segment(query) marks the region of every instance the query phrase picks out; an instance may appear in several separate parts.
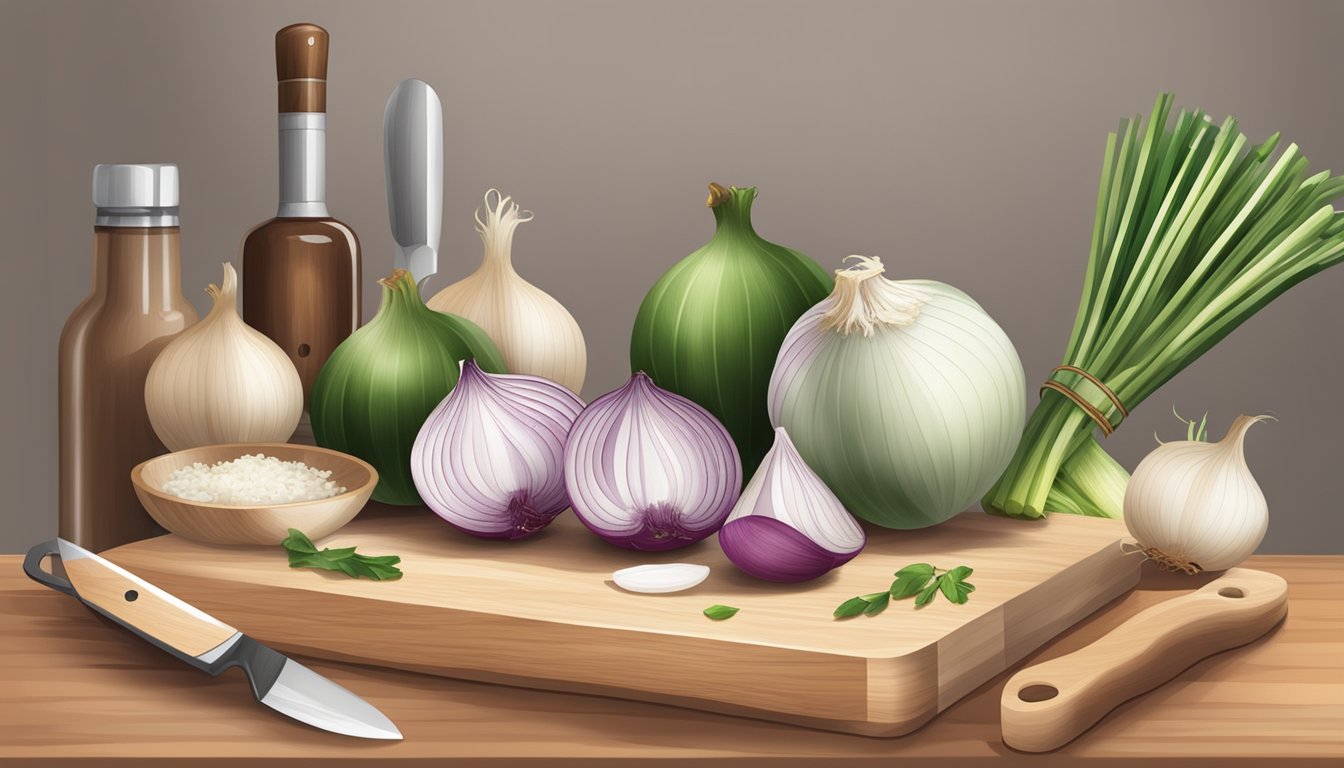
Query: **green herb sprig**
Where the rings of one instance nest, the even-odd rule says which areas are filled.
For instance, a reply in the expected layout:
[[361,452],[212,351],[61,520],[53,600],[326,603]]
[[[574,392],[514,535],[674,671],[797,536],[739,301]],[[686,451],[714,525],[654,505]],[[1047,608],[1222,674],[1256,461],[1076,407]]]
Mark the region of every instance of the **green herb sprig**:
[[282,543],[288,554],[290,568],[312,568],[340,571],[353,578],[367,578],[375,581],[400,579],[403,574],[396,564],[400,562],[400,557],[395,555],[381,556],[369,556],[355,553],[355,547],[318,550],[313,542],[299,530],[290,528],[289,533]]
[[714,604],[703,610],[703,614],[711,620],[720,621],[730,618],[739,612],[740,608],[719,604]]
[[886,609],[891,601],[914,597],[916,608],[926,606],[940,591],[951,603],[965,604],[976,586],[964,580],[974,571],[965,565],[944,571],[926,563],[919,563],[904,567],[895,573],[895,578],[887,591],[854,597],[840,604],[833,613],[834,619],[847,619],[861,615],[874,616]]

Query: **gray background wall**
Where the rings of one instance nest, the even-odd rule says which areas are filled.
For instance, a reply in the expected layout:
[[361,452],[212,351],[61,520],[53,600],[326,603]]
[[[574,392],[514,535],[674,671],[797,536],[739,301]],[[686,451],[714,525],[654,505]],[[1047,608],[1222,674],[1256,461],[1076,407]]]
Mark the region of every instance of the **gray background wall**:
[[[377,305],[372,280],[390,269],[381,150],[381,121],[386,98],[399,80],[416,75],[435,85],[445,105],[446,171],[442,269],[431,291],[469,272],[481,256],[471,217],[486,188],[499,187],[537,214],[515,240],[515,262],[525,275],[569,306],[586,332],[590,353],[587,397],[617,386],[627,375],[628,331],[642,295],[662,271],[709,238],[713,220],[703,206],[706,182],[759,186],[758,230],[833,267],[848,253],[881,255],[895,276],[937,278],[957,285],[978,299],[1013,337],[1032,383],[1058,363],[1069,333],[1084,271],[1104,139],[1122,115],[1148,111],[1158,90],[1176,90],[1179,104],[1237,116],[1255,140],[1277,129],[1302,146],[1316,169],[1344,170],[1344,95],[1337,54],[1344,4],[1336,2],[703,2],[148,2],[1,2],[0,10],[0,403],[0,551],[17,552],[56,531],[56,346],[64,318],[90,288],[90,168],[100,161],[173,161],[182,167],[184,291],[198,304],[249,226],[273,215],[276,197],[273,32],[290,22],[315,21],[331,32],[328,189],[331,211],[356,229],[365,247],[366,314]],[[1129,468],[1153,446],[1153,433],[1176,435],[1171,405],[1190,415],[1208,410],[1217,436],[1238,412],[1274,411],[1281,421],[1252,431],[1247,456],[1272,506],[1264,552],[1339,552],[1344,536],[1339,492],[1344,268],[1293,289],[1148,401],[1106,446]]]

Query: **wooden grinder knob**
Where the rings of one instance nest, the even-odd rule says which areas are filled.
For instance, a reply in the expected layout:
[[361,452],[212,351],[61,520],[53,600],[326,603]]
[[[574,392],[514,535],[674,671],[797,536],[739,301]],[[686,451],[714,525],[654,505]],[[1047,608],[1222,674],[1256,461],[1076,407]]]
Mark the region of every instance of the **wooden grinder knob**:
[[326,111],[326,88],[329,35],[325,29],[313,23],[296,23],[276,32],[276,63],[278,86],[278,109],[280,113]]

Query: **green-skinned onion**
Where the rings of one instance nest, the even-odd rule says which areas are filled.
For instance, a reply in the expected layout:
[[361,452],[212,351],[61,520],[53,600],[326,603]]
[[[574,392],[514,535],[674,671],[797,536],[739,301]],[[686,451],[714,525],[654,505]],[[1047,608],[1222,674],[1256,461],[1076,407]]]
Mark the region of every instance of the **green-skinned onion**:
[[645,371],[659,387],[686,397],[711,412],[728,429],[741,457],[745,477],[750,477],[773,443],[774,434],[766,409],[767,387],[778,350],[794,321],[832,291],[833,279],[805,254],[762,239],[753,229],[750,216],[756,188],[730,188],[711,183],[708,204],[716,218],[716,232],[709,242],[676,264],[655,283],[640,307],[631,339],[631,369]]
[[379,472],[379,481],[371,497],[387,504],[410,505],[422,503],[412,478],[410,463],[414,440],[427,417],[458,383],[461,361],[474,358],[481,370],[492,373],[506,373],[501,352],[478,326],[460,317],[431,310],[425,306],[410,273],[400,269],[378,282],[383,286],[381,306],[374,318],[339,345],[322,368],[313,386],[310,410],[314,437],[317,445],[351,454],[371,463]]

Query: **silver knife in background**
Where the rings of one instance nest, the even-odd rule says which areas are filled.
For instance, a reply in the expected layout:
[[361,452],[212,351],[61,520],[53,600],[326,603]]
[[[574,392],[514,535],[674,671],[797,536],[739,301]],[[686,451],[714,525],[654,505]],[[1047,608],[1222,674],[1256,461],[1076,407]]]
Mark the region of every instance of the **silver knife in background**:
[[[207,614],[91,552],[60,538],[32,547],[25,558],[24,572],[39,583],[73,596],[92,609],[194,667],[215,676],[233,666],[243,667],[258,701],[294,719],[331,732],[371,739],[402,739],[399,729],[378,710],[351,692]],[[59,558],[66,577],[42,569],[42,561],[49,556]]]
[[417,79],[409,79],[401,82],[393,92],[386,107],[384,125],[385,162],[389,219],[393,236],[397,244],[394,266],[410,272],[417,286],[423,289],[425,280],[437,272],[438,250],[441,230],[443,177],[443,136],[441,103],[435,91],[426,83]]

